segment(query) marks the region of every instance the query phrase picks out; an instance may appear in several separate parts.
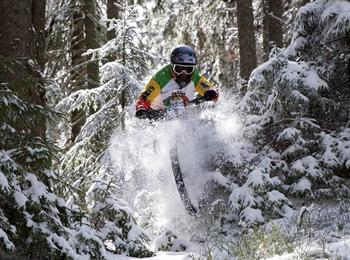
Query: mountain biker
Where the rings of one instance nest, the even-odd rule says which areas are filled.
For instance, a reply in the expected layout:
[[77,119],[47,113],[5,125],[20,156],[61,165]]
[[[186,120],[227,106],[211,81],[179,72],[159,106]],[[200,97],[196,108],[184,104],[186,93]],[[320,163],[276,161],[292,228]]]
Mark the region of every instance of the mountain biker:
[[205,77],[199,73],[199,69],[196,67],[197,63],[196,55],[194,51],[190,46],[184,45],[180,45],[172,50],[170,57],[171,64],[167,65],[157,72],[147,84],[136,102],[136,112],[135,116],[142,119],[147,118],[151,118],[156,112],[164,110],[172,100],[180,100],[186,106],[190,100],[192,100],[196,92],[206,100],[208,101],[212,100],[217,102],[218,96],[218,92],[212,88],[212,83]]

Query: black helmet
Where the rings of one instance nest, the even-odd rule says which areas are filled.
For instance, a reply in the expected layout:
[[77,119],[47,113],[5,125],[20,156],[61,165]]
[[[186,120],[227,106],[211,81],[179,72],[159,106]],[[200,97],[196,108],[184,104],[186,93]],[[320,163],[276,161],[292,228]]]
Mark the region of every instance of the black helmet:
[[172,50],[170,59],[172,64],[189,65],[196,65],[197,61],[195,52],[194,51],[190,46],[184,45],[180,45]]

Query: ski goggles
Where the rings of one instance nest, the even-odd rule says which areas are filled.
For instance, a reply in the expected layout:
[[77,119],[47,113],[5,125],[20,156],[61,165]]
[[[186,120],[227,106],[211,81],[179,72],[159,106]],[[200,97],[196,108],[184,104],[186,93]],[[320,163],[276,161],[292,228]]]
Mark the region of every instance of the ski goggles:
[[187,75],[189,75],[193,73],[194,71],[195,66],[193,65],[181,65],[176,64],[172,65],[172,68],[175,74],[178,75],[182,74],[183,72]]

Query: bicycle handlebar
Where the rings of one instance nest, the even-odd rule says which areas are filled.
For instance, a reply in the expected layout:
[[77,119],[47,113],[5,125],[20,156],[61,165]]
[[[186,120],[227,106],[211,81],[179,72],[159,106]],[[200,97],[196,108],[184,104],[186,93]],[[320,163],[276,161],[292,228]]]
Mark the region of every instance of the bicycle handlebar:
[[[156,110],[150,109],[152,110],[148,111],[147,118],[153,120],[157,120],[162,119],[167,117],[167,110]],[[194,98],[194,99],[189,101],[187,105],[197,105],[202,103],[206,101],[205,97],[201,96],[202,97]]]

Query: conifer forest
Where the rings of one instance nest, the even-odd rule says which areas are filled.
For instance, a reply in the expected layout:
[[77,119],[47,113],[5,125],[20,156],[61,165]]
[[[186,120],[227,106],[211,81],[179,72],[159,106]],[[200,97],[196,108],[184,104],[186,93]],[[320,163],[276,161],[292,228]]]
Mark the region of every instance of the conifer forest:
[[0,0],[0,260],[79,259],[127,260],[139,258],[165,260],[194,259],[350,259],[350,0]]

